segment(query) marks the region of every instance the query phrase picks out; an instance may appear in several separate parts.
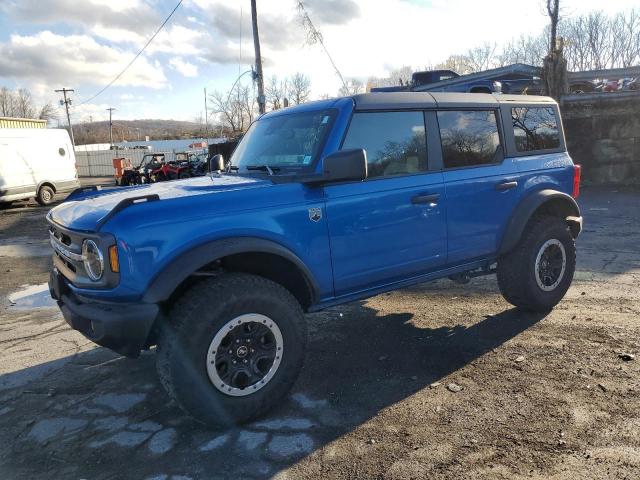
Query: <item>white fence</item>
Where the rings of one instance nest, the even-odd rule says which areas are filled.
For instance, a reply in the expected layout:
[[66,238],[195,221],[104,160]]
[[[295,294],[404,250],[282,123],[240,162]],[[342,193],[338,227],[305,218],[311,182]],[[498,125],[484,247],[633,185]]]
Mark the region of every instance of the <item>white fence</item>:
[[144,150],[103,150],[101,151],[79,151],[75,152],[78,175],[81,177],[107,176],[113,176],[115,172],[112,162],[113,158],[129,158],[134,166],[139,165],[144,155],[151,152]]

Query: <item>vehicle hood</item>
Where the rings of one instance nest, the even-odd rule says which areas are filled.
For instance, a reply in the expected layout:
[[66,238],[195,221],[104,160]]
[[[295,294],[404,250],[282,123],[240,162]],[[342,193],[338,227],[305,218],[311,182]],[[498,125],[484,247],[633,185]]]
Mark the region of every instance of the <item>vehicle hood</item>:
[[131,187],[110,188],[74,195],[70,195],[70,199],[52,209],[47,216],[50,221],[74,230],[85,231],[97,231],[106,218],[120,202],[129,199],[151,195],[157,195],[160,201],[205,195],[216,195],[224,192],[267,187],[274,185],[271,181],[256,177],[250,177],[231,174],[214,177],[208,176],[142,185]]

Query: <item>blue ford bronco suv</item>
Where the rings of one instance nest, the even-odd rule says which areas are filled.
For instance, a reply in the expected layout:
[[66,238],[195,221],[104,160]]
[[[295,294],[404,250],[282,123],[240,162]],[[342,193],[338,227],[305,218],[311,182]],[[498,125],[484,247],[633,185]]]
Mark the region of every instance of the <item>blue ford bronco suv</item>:
[[211,426],[250,421],[278,404],[293,384],[302,365],[306,342],[305,314],[444,276],[463,283],[473,276],[496,273],[500,290],[508,302],[525,310],[548,311],[562,299],[570,285],[575,269],[575,240],[583,225],[577,202],[580,172],[567,153],[558,106],[551,98],[447,93],[390,92],[365,94],[310,103],[265,114],[254,122],[227,163],[219,156],[214,157],[210,176],[110,190],[78,191],[47,215],[54,256],[49,288],[69,325],[96,343],[132,358],[155,344],[159,377],[172,398],[193,417]]

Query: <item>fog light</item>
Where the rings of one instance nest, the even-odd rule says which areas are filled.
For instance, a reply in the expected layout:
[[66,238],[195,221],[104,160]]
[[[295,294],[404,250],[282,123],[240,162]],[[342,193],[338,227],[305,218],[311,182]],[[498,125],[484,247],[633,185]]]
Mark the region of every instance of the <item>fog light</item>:
[[102,277],[104,269],[104,262],[102,254],[96,243],[92,240],[84,240],[82,248],[83,263],[87,274],[91,280],[98,281]]
[[111,270],[111,271],[115,273],[119,273],[119,262],[117,245],[113,245],[109,247],[109,259]]

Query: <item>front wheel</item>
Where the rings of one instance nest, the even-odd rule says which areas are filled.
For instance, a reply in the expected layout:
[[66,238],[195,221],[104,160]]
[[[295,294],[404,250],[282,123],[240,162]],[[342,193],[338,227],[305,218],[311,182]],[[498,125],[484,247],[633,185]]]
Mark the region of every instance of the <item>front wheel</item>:
[[158,341],[157,367],[160,379],[166,390],[180,407],[200,422],[212,426],[229,426],[252,420],[276,406],[292,386],[300,370],[304,357],[306,341],[306,329],[303,313],[299,303],[284,287],[267,279],[249,274],[232,273],[203,281],[190,289],[177,301],[166,323],[161,326]]
[[36,198],[36,201],[43,206],[47,206],[54,202],[54,192],[52,188],[46,185],[39,188]]
[[575,242],[567,224],[561,217],[541,216],[530,220],[517,246],[510,252],[498,258],[497,280],[502,294],[508,302],[523,309],[544,312],[550,310],[564,297],[572,281],[575,269],[576,259]]

